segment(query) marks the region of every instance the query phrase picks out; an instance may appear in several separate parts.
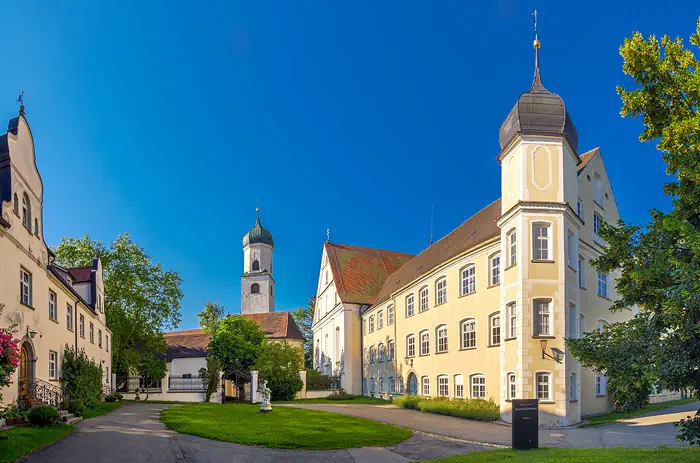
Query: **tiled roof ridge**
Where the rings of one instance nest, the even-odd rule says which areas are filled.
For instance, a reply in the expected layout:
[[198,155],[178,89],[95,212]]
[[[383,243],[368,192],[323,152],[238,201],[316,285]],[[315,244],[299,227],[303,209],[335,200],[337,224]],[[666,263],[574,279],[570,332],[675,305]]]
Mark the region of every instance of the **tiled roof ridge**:
[[584,153],[579,156],[580,162],[576,169],[578,173],[582,172],[583,170],[588,164],[595,156],[595,155],[600,153],[600,147],[596,147]]
[[[339,281],[342,288],[343,294],[347,295],[347,291],[343,280],[342,273],[338,267],[337,271],[338,275],[336,275],[337,260],[338,260],[334,245],[330,242],[326,242],[327,246],[333,250],[333,260],[336,264],[336,265],[330,265],[333,276],[334,281]],[[330,256],[329,258],[329,264],[331,261]]]

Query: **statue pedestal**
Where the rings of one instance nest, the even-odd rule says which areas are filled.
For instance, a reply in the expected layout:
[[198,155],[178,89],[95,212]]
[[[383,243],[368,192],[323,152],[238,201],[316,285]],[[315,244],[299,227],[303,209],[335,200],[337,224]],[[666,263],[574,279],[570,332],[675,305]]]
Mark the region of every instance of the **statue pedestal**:
[[260,407],[260,412],[264,413],[271,412],[272,410],[271,404],[263,402]]

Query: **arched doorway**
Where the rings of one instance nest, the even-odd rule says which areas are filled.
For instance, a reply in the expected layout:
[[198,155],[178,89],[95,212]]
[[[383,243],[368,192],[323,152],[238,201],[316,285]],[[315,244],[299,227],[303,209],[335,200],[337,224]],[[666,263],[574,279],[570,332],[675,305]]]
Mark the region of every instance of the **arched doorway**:
[[418,393],[418,384],[416,375],[414,373],[410,373],[408,377],[408,394],[413,395],[417,395]]
[[32,345],[26,341],[22,343],[20,350],[20,359],[18,371],[18,377],[19,397],[25,401],[29,395],[31,385],[34,381],[34,367],[35,365]]

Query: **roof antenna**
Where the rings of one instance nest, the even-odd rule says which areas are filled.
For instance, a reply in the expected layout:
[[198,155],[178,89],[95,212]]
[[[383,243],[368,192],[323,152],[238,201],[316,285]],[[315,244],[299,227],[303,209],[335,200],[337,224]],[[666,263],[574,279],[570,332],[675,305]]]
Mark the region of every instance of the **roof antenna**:
[[434,205],[431,205],[431,210],[430,229],[430,246],[434,245],[433,244],[433,238],[434,218]]

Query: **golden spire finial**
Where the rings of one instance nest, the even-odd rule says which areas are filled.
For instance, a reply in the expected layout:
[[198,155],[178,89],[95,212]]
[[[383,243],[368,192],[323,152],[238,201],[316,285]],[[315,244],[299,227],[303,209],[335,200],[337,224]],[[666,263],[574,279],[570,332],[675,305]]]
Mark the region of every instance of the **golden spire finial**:
[[533,45],[535,49],[539,49],[540,47],[540,43],[538,39],[537,20],[537,10],[534,10],[533,14],[534,24],[535,39],[533,43]]

